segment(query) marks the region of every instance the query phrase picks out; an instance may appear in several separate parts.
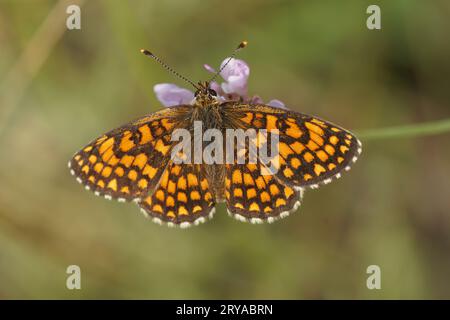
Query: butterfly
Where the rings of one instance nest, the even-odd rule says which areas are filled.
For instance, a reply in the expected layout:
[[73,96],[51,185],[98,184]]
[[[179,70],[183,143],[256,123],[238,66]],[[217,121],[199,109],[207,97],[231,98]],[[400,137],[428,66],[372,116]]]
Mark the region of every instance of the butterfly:
[[[190,83],[197,89],[194,100],[190,103],[168,107],[140,118],[104,134],[95,139],[75,154],[68,164],[71,173],[82,184],[97,195],[123,202],[135,201],[145,215],[157,223],[184,228],[202,223],[213,216],[216,204],[224,202],[230,215],[238,220],[254,223],[272,222],[288,215],[299,207],[305,190],[317,188],[338,178],[356,161],[361,151],[361,142],[348,130],[316,117],[285,109],[262,104],[245,102],[241,99],[223,101],[210,86],[211,81],[200,82],[196,84],[178,74],[149,51],[143,49],[143,53],[155,59],[169,70]],[[215,129],[223,134],[223,145],[225,145],[226,130],[266,130],[267,135],[248,140],[243,152],[235,146],[235,154],[241,153],[245,161],[238,161],[237,157],[227,162],[209,164],[192,161],[175,161],[174,154],[187,157],[185,153],[176,150],[177,142],[172,138],[175,132],[182,129],[192,134],[196,121],[203,124],[202,133],[209,129]],[[274,166],[268,169],[268,164],[260,159],[257,152],[256,161],[250,161],[250,143],[257,150],[267,146],[267,140],[275,135],[277,139],[277,160],[270,164]],[[200,152],[190,141],[187,147],[191,153]],[[246,43],[241,43],[237,49],[244,47]]]

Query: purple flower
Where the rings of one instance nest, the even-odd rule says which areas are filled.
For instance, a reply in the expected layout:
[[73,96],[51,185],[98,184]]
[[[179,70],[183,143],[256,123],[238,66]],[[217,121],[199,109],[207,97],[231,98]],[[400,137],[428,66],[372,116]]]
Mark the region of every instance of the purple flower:
[[[248,96],[248,78],[251,70],[245,61],[237,59],[231,59],[229,62],[220,73],[220,75],[225,81],[220,84],[216,82],[211,82],[210,88],[216,91],[219,99],[223,101],[232,100],[241,100],[253,104],[262,104],[263,100],[258,96],[256,95],[250,98]],[[174,84],[169,84],[165,83],[155,85],[154,90],[159,101],[165,106],[171,106],[181,104],[189,104],[194,98],[193,92],[187,89],[181,88]],[[287,109],[282,102],[276,99],[269,101],[268,105],[279,108]],[[216,70],[205,63],[204,68],[211,73],[216,73]],[[226,58],[221,65],[221,69],[226,62],[229,58]]]
[[267,104],[267,105],[278,108],[287,109],[288,109],[284,104],[284,103],[279,100],[275,99],[270,100]]
[[194,94],[189,89],[181,88],[174,84],[162,83],[163,84],[158,84],[154,86],[154,91],[158,99],[163,105],[167,107],[182,104],[189,104],[194,98]]
[[[247,83],[250,72],[248,65],[242,60],[236,59],[232,59],[223,69],[220,74],[225,81],[221,86],[223,90],[226,94],[236,94],[245,99],[248,93],[247,90]],[[230,58],[227,58],[221,63],[221,69],[226,62]]]

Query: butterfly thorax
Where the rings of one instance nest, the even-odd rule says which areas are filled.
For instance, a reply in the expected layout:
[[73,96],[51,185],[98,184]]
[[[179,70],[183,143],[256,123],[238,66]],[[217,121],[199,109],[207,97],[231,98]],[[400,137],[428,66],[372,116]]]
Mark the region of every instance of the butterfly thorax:
[[203,130],[211,129],[215,128],[220,130],[222,123],[222,113],[221,102],[218,98],[216,92],[210,88],[208,82],[198,82],[198,89],[195,93],[195,98],[192,103],[193,108],[192,112],[191,121],[201,121],[203,125]]
[[213,96],[209,94],[198,94],[193,102],[193,106],[196,107],[203,108],[212,105],[216,105],[220,104],[220,102],[217,97]]
[[[217,129],[224,131],[223,125],[224,119],[224,111],[221,105],[222,103],[217,97],[214,91],[206,87],[205,89],[196,92],[195,99],[192,104],[193,107],[190,119],[190,129],[191,133],[194,133],[194,122],[200,122],[202,125],[202,135],[209,129]],[[225,196],[224,192],[225,170],[225,166],[222,164],[211,165],[205,164],[200,171],[205,176],[209,183],[211,190],[214,195],[217,202],[223,202]],[[203,148],[210,144],[212,142],[203,142]],[[202,155],[203,150],[194,150],[194,152],[200,152]]]

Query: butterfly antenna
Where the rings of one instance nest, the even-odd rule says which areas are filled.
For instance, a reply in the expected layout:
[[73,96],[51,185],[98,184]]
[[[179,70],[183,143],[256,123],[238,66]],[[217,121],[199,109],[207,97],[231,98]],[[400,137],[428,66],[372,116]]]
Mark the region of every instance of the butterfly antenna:
[[248,42],[246,41],[242,41],[233,52],[229,58],[223,65],[214,75],[208,82],[209,83],[210,83],[216,79],[216,78],[229,63],[236,55],[239,51],[247,46]]
[[157,62],[163,66],[166,70],[173,74],[177,77],[185,81],[190,84],[196,89],[198,90],[199,88],[194,82],[183,76],[177,72],[169,66],[163,61],[158,57],[149,51],[145,49],[141,49],[140,52],[147,56],[151,57],[152,58]]

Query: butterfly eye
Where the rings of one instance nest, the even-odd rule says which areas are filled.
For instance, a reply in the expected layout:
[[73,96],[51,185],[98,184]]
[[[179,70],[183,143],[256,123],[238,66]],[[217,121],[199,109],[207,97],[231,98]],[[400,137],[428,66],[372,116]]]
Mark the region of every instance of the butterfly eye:
[[208,93],[212,96],[217,96],[217,95],[216,91],[212,89],[208,89]]
[[195,97],[198,96],[199,92],[200,94],[200,90],[196,90],[198,91],[195,91],[194,95]]

